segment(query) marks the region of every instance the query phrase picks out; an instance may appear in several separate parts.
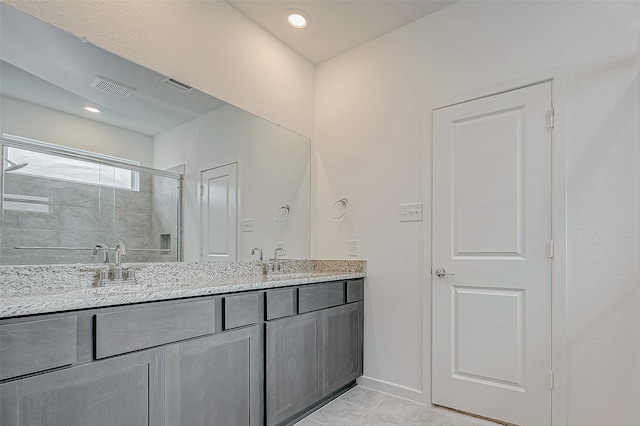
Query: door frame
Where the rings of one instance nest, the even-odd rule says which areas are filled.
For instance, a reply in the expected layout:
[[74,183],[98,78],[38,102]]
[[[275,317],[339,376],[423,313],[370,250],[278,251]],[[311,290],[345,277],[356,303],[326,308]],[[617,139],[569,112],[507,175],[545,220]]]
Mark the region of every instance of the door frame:
[[552,426],[567,426],[567,328],[566,263],[567,253],[566,230],[567,217],[566,148],[566,71],[563,64],[543,70],[451,96],[431,100],[426,106],[424,124],[424,138],[426,145],[424,150],[423,169],[431,171],[424,174],[424,186],[423,199],[431,204],[431,209],[425,209],[423,228],[423,403],[431,404],[432,398],[432,305],[432,229],[433,137],[433,110],[549,81],[552,88],[552,106],[554,110],[554,128],[552,134],[552,236],[555,245],[552,265],[551,336],[551,356],[553,375],[551,414]]

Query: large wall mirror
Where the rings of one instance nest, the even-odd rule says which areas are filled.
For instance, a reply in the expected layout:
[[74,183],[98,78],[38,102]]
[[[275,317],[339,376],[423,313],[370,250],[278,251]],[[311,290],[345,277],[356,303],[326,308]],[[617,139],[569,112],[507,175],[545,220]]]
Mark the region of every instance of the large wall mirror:
[[184,83],[132,63],[50,25],[0,3],[0,128],[2,160],[0,208],[0,265],[99,263],[104,260],[102,250],[93,250],[97,244],[113,248],[122,241],[127,246],[126,262],[257,260],[259,247],[269,258],[276,247],[284,247],[289,258],[310,257],[310,140],[188,86]]

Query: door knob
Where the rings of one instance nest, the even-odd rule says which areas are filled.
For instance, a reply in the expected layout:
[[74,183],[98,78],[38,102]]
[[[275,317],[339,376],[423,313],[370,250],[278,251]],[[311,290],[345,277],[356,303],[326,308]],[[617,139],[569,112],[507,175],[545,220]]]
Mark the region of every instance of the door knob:
[[447,275],[449,275],[453,276],[455,274],[451,273],[447,273],[445,269],[443,268],[437,268],[435,272],[438,277],[443,277]]

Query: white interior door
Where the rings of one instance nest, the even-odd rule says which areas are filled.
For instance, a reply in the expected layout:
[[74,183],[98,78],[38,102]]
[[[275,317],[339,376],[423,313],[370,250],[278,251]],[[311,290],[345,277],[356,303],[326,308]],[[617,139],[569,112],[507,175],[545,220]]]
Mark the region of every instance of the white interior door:
[[[551,107],[551,84],[547,82],[433,111],[433,231],[432,266],[433,298],[432,393],[433,403],[521,425],[540,426],[551,424],[551,279],[552,265],[551,218],[551,132],[549,118]],[[442,267],[449,275],[440,276],[435,272]]]
[[237,251],[237,162],[201,172],[200,180],[201,184],[200,190],[201,202],[201,260],[209,262],[216,261],[236,261]]

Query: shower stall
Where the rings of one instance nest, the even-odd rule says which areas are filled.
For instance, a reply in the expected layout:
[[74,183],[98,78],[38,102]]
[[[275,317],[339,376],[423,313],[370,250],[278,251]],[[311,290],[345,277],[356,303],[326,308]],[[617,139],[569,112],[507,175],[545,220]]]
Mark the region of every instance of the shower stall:
[[181,219],[183,166],[168,170],[158,170],[142,166],[132,161],[16,137],[4,135],[0,142],[2,161],[0,180],[0,265],[87,264],[103,262],[103,252],[95,249],[96,245],[104,245],[112,249],[120,242],[127,246],[125,262],[173,262],[182,260]]

